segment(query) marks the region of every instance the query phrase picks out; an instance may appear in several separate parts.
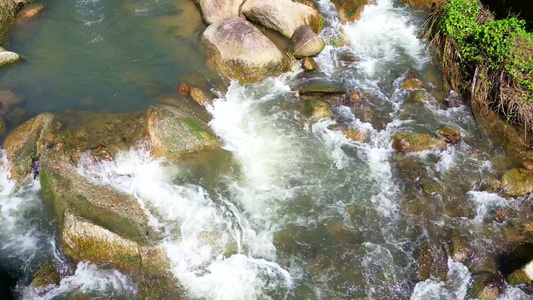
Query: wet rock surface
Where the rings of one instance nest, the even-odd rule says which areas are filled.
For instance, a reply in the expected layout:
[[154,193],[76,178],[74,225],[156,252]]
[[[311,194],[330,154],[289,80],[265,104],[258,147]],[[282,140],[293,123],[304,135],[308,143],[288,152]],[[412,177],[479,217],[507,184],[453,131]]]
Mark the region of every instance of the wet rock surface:
[[[198,107],[183,102],[180,107],[162,105],[152,106],[143,111],[125,114],[99,114],[88,112],[68,112],[61,114],[41,114],[20,126],[11,133],[3,144],[11,161],[15,163],[12,169],[13,178],[21,184],[25,182],[30,175],[39,176],[44,200],[53,207],[61,228],[61,242],[64,253],[70,258],[76,261],[89,261],[126,270],[142,270],[140,247],[153,247],[160,237],[149,224],[148,218],[135,196],[119,191],[108,185],[98,184],[79,173],[78,168],[83,165],[105,161],[112,161],[118,152],[140,147],[147,147],[154,158],[165,158],[176,163],[189,160],[202,153],[209,153],[220,150],[220,144],[207,125],[209,117],[205,111]],[[39,166],[36,172],[35,165],[38,158]]]
[[533,173],[531,170],[516,168],[508,171],[504,173],[502,180],[502,187],[507,195],[514,196],[523,196],[529,193],[533,192]]
[[311,58],[307,57],[302,60],[302,68],[306,71],[308,72],[313,71],[318,69],[318,66],[315,61]]
[[240,9],[245,0],[194,0],[199,7],[202,14],[203,18],[206,23],[211,24],[224,19],[234,17],[239,17],[240,13]]
[[306,25],[313,29],[314,32],[319,32],[321,28],[322,17],[320,13],[309,6],[288,0],[272,0],[267,2],[260,0],[247,0],[242,7],[242,14],[248,19],[280,33],[286,37],[291,38],[297,29],[302,26]]
[[30,280],[31,286],[38,289],[42,289],[46,288],[51,285],[55,285],[59,284],[60,280],[60,274],[58,270],[57,265],[53,262],[47,261],[40,267],[35,271]]
[[291,51],[296,58],[301,58],[314,56],[319,54],[325,47],[325,42],[314,32],[308,26],[304,25],[299,27],[295,31],[290,40]]
[[222,74],[229,78],[237,80],[241,82],[256,82],[265,79],[266,77],[280,75],[286,68],[286,58],[271,40],[270,40],[260,31],[247,21],[241,18],[227,18],[211,25],[204,31],[202,38],[210,60]]
[[407,153],[412,152],[418,152],[435,148],[443,148],[445,145],[444,141],[436,138],[432,138],[430,135],[426,134],[406,132],[398,132],[393,135],[392,140],[392,148],[399,152]]

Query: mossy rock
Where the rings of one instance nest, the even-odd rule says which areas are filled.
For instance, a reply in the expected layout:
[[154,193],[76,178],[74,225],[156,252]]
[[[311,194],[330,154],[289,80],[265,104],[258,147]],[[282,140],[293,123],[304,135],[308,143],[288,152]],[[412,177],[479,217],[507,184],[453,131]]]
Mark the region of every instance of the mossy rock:
[[354,21],[358,19],[363,11],[365,6],[370,4],[370,0],[332,0],[332,2],[338,10],[340,18],[343,23]]
[[533,192],[533,171],[519,168],[515,168],[508,171],[504,173],[502,180],[503,189],[507,195],[512,196],[523,196],[532,192]]
[[65,221],[63,217],[67,211],[78,216],[91,221],[91,222],[123,237],[134,241],[142,245],[149,245],[159,237],[148,223],[149,221],[138,201],[134,196],[116,190],[109,186],[95,184],[77,173],[75,169],[58,162],[55,166],[60,170],[52,168],[46,161],[42,161],[43,165],[41,169],[40,176],[43,197],[45,201],[52,205],[61,225]]
[[457,232],[453,231],[451,235],[450,246],[450,256],[454,261],[458,262],[463,263],[469,258],[470,254],[468,245],[464,238]]
[[422,90],[414,90],[409,94],[409,98],[408,99],[413,102],[421,102],[423,103],[428,102],[428,95],[426,91]]
[[356,128],[349,128],[344,126],[338,125],[332,125],[327,128],[334,131],[339,131],[343,133],[346,138],[356,142],[360,142],[361,143],[365,142],[367,137],[366,134],[363,130]]
[[12,163],[13,178],[21,185],[32,171],[32,162],[38,159],[40,163],[40,179],[44,201],[53,207],[59,222],[63,251],[68,257],[76,261],[85,260],[126,270],[135,270],[150,273],[166,272],[164,268],[155,268],[151,257],[145,257],[146,271],[142,271],[142,252],[138,249],[151,249],[161,237],[149,224],[148,218],[135,196],[119,191],[108,185],[98,184],[80,174],[78,170],[79,162],[113,160],[118,152],[140,148],[149,149],[154,158],[163,157],[170,161],[185,164],[221,151],[220,143],[207,125],[210,117],[200,106],[183,102],[173,106],[161,105],[153,106],[141,111],[124,114],[102,114],[70,111],[60,114],[41,114],[20,126],[6,138],[4,146]]
[[106,265],[125,270],[139,270],[141,266],[141,256],[139,252],[139,246],[136,242],[126,239],[99,226],[95,225],[72,214],[66,210],[64,217],[61,236],[61,246],[66,256],[77,261],[88,261],[101,264]]
[[32,172],[32,161],[38,157],[37,150],[40,144],[39,140],[43,138],[43,133],[45,128],[49,127],[50,123],[54,115],[45,113],[46,114],[41,114],[18,127],[10,133],[4,142],[3,147],[7,152],[8,159],[12,166],[11,171],[12,179],[16,180],[20,180],[24,178]]
[[502,278],[496,274],[483,273],[481,274],[475,275],[470,289],[468,292],[469,296],[474,299],[487,300],[495,300],[500,297],[503,291],[504,284]]
[[205,111],[184,104],[181,108],[166,106],[153,106],[148,108],[146,116],[152,154],[156,157],[163,157],[170,160],[178,161],[184,157],[193,155],[203,151],[209,151],[221,149],[221,144],[207,124],[210,118]]
[[408,91],[419,90],[424,89],[424,83],[417,75],[411,74],[410,74],[408,78],[406,80],[405,79],[401,85],[401,89],[404,90]]
[[392,137],[393,142],[392,146],[396,151],[405,153],[414,152],[418,152],[435,148],[442,148],[446,145],[443,140],[434,138],[426,134],[406,132],[397,132]]
[[38,289],[42,289],[46,288],[51,285],[56,285],[60,283],[61,278],[56,264],[50,261],[47,261],[38,269],[34,272],[31,278],[30,283],[31,286]]
[[332,114],[331,110],[329,106],[326,102],[320,100],[311,99],[303,101],[302,106],[301,113],[306,117],[312,122],[316,122],[323,119],[327,119],[331,118]]
[[300,95],[306,95],[329,94],[347,94],[348,92],[346,88],[341,84],[325,80],[319,79],[313,79],[304,83],[300,88]]
[[443,137],[445,142],[454,145],[461,143],[462,139],[460,130],[457,129],[449,126],[444,126],[444,127],[436,131],[437,134]]

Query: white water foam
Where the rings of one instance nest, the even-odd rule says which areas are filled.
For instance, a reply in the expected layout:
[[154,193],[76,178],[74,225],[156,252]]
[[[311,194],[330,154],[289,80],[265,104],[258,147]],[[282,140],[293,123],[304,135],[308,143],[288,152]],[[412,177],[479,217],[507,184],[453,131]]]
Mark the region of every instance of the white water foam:
[[[3,243],[0,247],[0,253],[3,253],[4,258],[16,259],[20,259],[27,263],[34,257],[39,250],[38,246],[43,239],[47,239],[30,220],[28,214],[42,209],[41,200],[37,197],[40,190],[40,185],[38,181],[33,181],[28,185],[17,190],[16,183],[11,180],[11,175],[9,171],[7,158],[4,150],[0,150],[0,217],[0,239]],[[25,266],[20,267],[25,269]]]
[[505,199],[494,193],[490,193],[483,191],[482,192],[478,191],[471,191],[467,193],[470,197],[470,200],[476,208],[476,216],[474,219],[475,222],[481,222],[488,216],[490,212],[496,208],[508,207],[510,202]]
[[351,42],[351,47],[356,54],[360,56],[362,60],[359,65],[368,75],[373,76],[384,64],[394,62],[402,55],[406,55],[411,58],[418,67],[429,61],[423,43],[417,38],[416,34],[418,27],[412,21],[409,11],[404,7],[394,7],[394,0],[378,0],[374,3],[365,7],[359,20],[344,26],[344,31]]
[[411,300],[449,300],[464,299],[466,296],[468,288],[468,284],[471,278],[471,275],[467,267],[459,263],[454,261],[450,258],[448,258],[448,266],[447,281],[445,282],[432,279],[428,279],[425,281],[417,283],[411,296]]
[[79,173],[97,183],[110,185],[122,191],[136,196],[152,220],[154,226],[162,230],[166,237],[163,243],[172,264],[172,271],[189,296],[200,299],[246,299],[269,298],[269,294],[288,290],[292,284],[292,277],[288,272],[275,263],[276,250],[273,244],[273,234],[278,228],[275,212],[282,203],[292,198],[292,193],[283,176],[297,174],[294,164],[299,163],[299,152],[296,144],[298,140],[280,130],[275,124],[277,116],[270,111],[262,112],[258,107],[283,94],[291,91],[279,78],[265,81],[263,86],[248,88],[235,83],[231,85],[225,99],[218,99],[210,109],[213,115],[210,125],[225,143],[225,149],[232,151],[242,168],[243,176],[241,180],[229,179],[229,196],[220,194],[212,195],[199,185],[177,185],[172,181],[178,176],[180,171],[161,160],[152,160],[147,149],[141,148],[117,154],[114,162],[106,161],[95,163],[87,157],[80,159]]
[[59,285],[49,287],[44,293],[30,286],[25,288],[22,293],[22,299],[43,300],[57,299],[68,295],[75,295],[92,293],[103,294],[110,296],[120,296],[126,298],[133,298],[137,292],[137,288],[129,277],[116,270],[102,270],[93,265],[86,262],[79,262],[73,275],[62,278]]

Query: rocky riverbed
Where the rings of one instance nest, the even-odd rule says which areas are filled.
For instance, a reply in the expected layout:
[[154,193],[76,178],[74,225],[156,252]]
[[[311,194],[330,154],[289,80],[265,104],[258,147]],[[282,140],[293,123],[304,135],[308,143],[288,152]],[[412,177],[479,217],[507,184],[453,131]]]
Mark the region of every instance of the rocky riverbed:
[[[3,298],[34,299],[530,299],[532,277],[532,227],[533,157],[509,153],[490,133],[490,124],[474,119],[469,108],[455,92],[446,89],[430,47],[417,34],[428,12],[443,1],[356,1],[328,0],[306,1],[204,0],[126,1],[120,4],[81,0],[70,3],[24,4],[13,26],[0,58],[10,58],[0,65],[0,133],[3,137],[0,177],[0,273],[5,282],[0,291]],[[61,31],[62,37],[52,43],[50,29]]]

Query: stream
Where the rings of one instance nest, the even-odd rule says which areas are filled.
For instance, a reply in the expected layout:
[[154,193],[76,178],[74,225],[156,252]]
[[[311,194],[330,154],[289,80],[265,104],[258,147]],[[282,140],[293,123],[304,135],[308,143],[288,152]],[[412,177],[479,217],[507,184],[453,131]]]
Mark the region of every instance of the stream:
[[[115,3],[101,0],[47,1],[45,9],[34,19],[13,26],[6,48],[22,54],[26,61],[1,69],[0,90],[10,89],[22,97],[27,119],[42,112],[58,112],[72,109],[111,112],[134,111],[171,98],[180,81],[191,81],[205,89],[224,90],[208,109],[213,118],[209,124],[234,159],[213,164],[209,176],[150,159],[148,151],[134,150],[118,154],[113,162],[80,162],[78,172],[87,178],[137,196],[153,226],[165,233],[164,248],[172,264],[172,273],[179,281],[185,299],[465,299],[475,272],[497,269],[497,256],[516,245],[509,241],[513,228],[508,222],[497,222],[494,214],[504,209],[512,218],[528,218],[531,210],[521,209],[527,199],[505,199],[489,191],[490,183],[516,164],[476,121],[455,92],[444,91],[438,61],[428,53],[427,42],[416,37],[427,14],[408,8],[398,0],[378,0],[365,8],[360,20],[342,26],[330,0],[316,1],[327,21],[322,36],[326,39],[343,31],[351,45],[337,48],[329,45],[316,59],[323,76],[363,95],[357,107],[333,107],[337,119],[306,124],[296,108],[301,100],[292,89],[307,76],[298,66],[292,72],[254,85],[232,82],[226,87],[216,73],[205,66],[205,56],[197,47],[197,36],[206,27],[191,0],[126,0]],[[82,262],[73,271],[61,253],[55,232],[56,220],[51,220],[41,199],[38,180],[18,191],[10,178],[4,153],[0,168],[0,299],[75,299],[78,294],[90,295],[86,299],[135,299],[139,291],[132,278],[118,271]],[[391,148],[391,135],[402,130],[431,134],[446,125],[460,129],[464,142],[442,149],[401,155]],[[38,293],[28,284],[32,273],[45,261],[52,259],[61,267],[61,283],[45,293]],[[423,244],[437,250],[441,276],[420,281],[418,253]],[[409,100],[409,94],[399,86],[413,72],[424,81],[429,101],[424,103]],[[447,250],[452,236],[460,236],[473,252],[464,263],[453,260]],[[364,143],[354,142],[330,127],[338,122],[364,131],[368,139]],[[506,285],[501,299],[533,299],[525,289]],[[419,188],[420,179],[432,188],[430,193]]]

